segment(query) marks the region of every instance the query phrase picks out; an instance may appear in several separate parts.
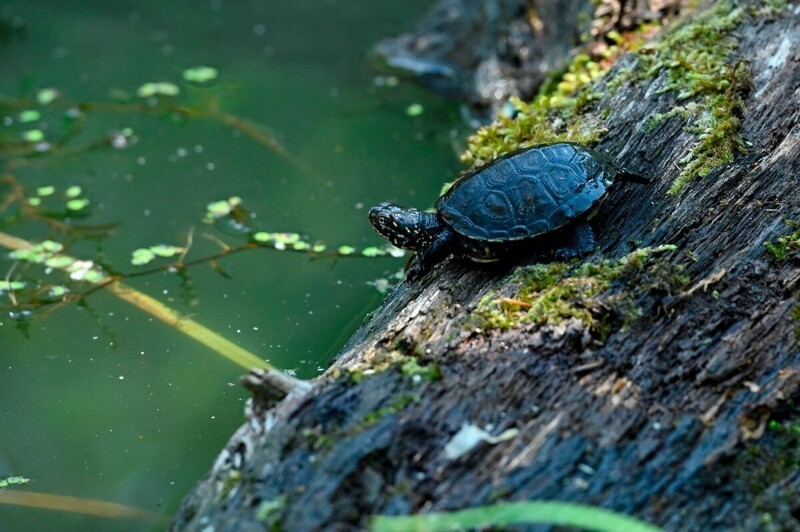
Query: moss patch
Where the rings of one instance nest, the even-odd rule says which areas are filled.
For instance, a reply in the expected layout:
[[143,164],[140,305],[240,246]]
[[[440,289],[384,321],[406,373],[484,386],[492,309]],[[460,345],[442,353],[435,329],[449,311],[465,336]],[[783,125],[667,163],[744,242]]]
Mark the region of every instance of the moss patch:
[[524,146],[561,141],[571,141],[586,144],[594,144],[605,130],[600,119],[587,113],[588,104],[602,96],[591,90],[592,82],[605,72],[598,63],[590,59],[588,55],[579,54],[567,68],[543,85],[532,102],[527,103],[515,98],[511,102],[517,111],[514,117],[500,117],[493,123],[480,129],[468,139],[468,149],[460,159],[474,167],[485,164],[500,155]]
[[[473,167],[480,166],[503,154],[525,146],[560,141],[570,141],[593,145],[607,131],[604,114],[592,105],[607,92],[613,92],[625,82],[648,83],[655,77],[663,75],[667,80],[658,92],[676,92],[679,105],[649,117],[649,131],[666,119],[677,116],[686,121],[685,130],[697,135],[697,142],[681,161],[684,167],[669,191],[675,195],[693,179],[707,175],[713,168],[732,161],[735,154],[747,151],[740,129],[740,116],[744,108],[743,97],[750,83],[750,72],[746,64],[732,60],[738,45],[731,35],[745,17],[744,8],[735,8],[731,2],[721,0],[711,8],[671,27],[652,43],[642,45],[642,38],[653,33],[654,26],[648,25],[624,36],[613,34],[608,36],[614,43],[598,58],[579,53],[564,71],[556,74],[543,86],[532,102],[512,101],[518,113],[513,117],[499,117],[496,122],[480,129],[468,139],[468,147],[461,159]],[[615,58],[627,50],[637,55],[635,67],[610,70]]]
[[774,242],[766,242],[763,244],[769,254],[777,261],[783,261],[792,256],[797,255],[800,250],[800,222],[786,219],[785,221],[789,227],[796,230],[789,235],[780,237]]
[[657,43],[644,49],[639,58],[647,79],[660,74],[666,75],[666,83],[658,92],[676,91],[678,100],[685,103],[665,112],[651,116],[649,123],[650,129],[658,123],[676,115],[687,121],[686,130],[697,135],[698,142],[680,162],[685,166],[668,192],[675,194],[694,178],[706,176],[713,168],[733,161],[734,154],[747,152],[740,131],[740,116],[744,109],[743,95],[750,82],[750,72],[745,63],[731,61],[738,44],[731,34],[745,18],[744,8],[735,8],[731,2],[721,1],[711,8],[667,30]]
[[[513,275],[510,285],[515,288],[512,297],[501,297],[495,291],[481,299],[468,321],[468,327],[486,330],[506,330],[524,323],[536,323],[542,325],[556,325],[570,318],[578,319],[587,325],[594,334],[601,339],[605,339],[611,331],[611,322],[607,319],[609,307],[624,315],[623,324],[639,315],[634,299],[642,293],[653,291],[671,292],[688,283],[684,265],[653,259],[655,254],[676,250],[674,246],[660,246],[656,248],[642,248],[618,260],[579,264],[572,267],[563,263],[541,264],[519,268]],[[613,282],[621,278],[630,278],[630,287],[604,298],[601,306],[599,297],[610,289]]]

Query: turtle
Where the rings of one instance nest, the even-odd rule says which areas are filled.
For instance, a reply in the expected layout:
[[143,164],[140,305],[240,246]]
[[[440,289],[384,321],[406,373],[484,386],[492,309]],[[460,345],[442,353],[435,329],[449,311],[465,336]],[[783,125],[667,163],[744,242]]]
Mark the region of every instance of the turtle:
[[417,251],[406,275],[409,281],[414,281],[450,255],[480,263],[493,262],[514,254],[549,249],[556,260],[567,260],[587,255],[595,249],[595,235],[587,220],[593,215],[615,181],[650,183],[649,179],[616,167],[606,156],[581,144],[567,142],[533,145],[508,153],[458,179],[436,202],[434,212],[402,207],[388,202],[380,203],[369,210],[369,220],[377,232],[396,247]]

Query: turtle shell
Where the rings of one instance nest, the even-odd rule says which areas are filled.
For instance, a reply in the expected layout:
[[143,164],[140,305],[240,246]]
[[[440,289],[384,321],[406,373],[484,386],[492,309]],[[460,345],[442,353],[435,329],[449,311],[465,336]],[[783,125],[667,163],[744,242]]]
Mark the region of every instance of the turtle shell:
[[455,231],[471,239],[497,242],[530,238],[555,230],[589,213],[604,196],[615,175],[614,167],[599,153],[577,144],[569,143],[557,143],[530,147],[500,157],[489,164],[467,174],[454,183],[436,203],[436,210]]

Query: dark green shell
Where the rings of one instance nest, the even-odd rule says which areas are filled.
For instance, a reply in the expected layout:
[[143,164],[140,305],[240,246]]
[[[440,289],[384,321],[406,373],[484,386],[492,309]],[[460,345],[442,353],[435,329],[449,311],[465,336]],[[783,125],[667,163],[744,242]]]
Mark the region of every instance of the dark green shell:
[[614,167],[599,153],[577,144],[557,143],[530,147],[500,157],[491,163],[462,177],[436,202],[436,209],[447,223],[458,233],[472,239],[495,242],[525,239],[553,231],[589,213],[602,200],[615,176]]

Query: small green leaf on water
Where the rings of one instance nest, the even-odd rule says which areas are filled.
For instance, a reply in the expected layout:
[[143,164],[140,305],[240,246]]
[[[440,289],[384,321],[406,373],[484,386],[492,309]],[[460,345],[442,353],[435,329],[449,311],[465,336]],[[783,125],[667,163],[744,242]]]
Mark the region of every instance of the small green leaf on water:
[[262,231],[260,231],[253,234],[252,237],[255,241],[260,242],[268,242],[271,238],[270,234],[266,232]]
[[353,254],[356,250],[356,249],[350,246],[344,245],[345,246],[340,246],[338,249],[338,253],[341,255],[349,255]]
[[46,88],[41,90],[37,94],[36,99],[39,103],[43,105],[47,105],[53,102],[59,97],[59,93],[56,89],[52,88]]
[[43,132],[38,129],[32,129],[22,133],[23,140],[34,143],[43,141],[45,137]]
[[13,259],[37,263],[44,261],[44,256],[38,251],[34,249],[21,249],[19,250],[15,250],[9,253],[8,256]]
[[316,244],[312,247],[312,251],[315,253],[321,253],[325,251],[326,247],[325,245],[321,244]]
[[25,288],[25,282],[21,281],[14,281],[0,280],[0,292],[12,290],[19,290]]
[[235,196],[226,200],[222,200],[211,203],[207,205],[206,218],[214,219],[223,217],[231,213],[233,209],[241,204],[241,198]]
[[215,68],[207,66],[199,66],[195,67],[189,68],[183,72],[184,79],[190,82],[199,83],[207,83],[214,80],[218,77],[218,70]]
[[41,198],[35,197],[33,197],[28,199],[28,203],[32,206],[37,206],[41,205],[42,201]]
[[67,267],[73,264],[74,260],[72,258],[64,256],[56,256],[45,259],[45,265],[51,268],[62,269]]
[[52,298],[59,298],[66,294],[69,291],[65,286],[55,285],[50,288],[48,295]]
[[277,233],[272,235],[273,239],[278,243],[286,245],[289,244],[293,244],[300,240],[300,235],[296,233]]
[[41,197],[44,197],[52,195],[55,191],[55,187],[51,186],[43,186],[36,189],[36,194]]
[[0,488],[4,488],[10,485],[21,485],[29,483],[30,479],[24,477],[18,476],[13,476],[0,479]]
[[362,255],[368,257],[373,257],[386,255],[385,251],[377,247],[372,246],[362,249]]
[[87,198],[78,198],[70,200],[66,204],[66,208],[71,211],[78,211],[83,209],[88,206],[90,202]]
[[63,250],[63,245],[57,242],[50,240],[44,240],[38,245],[44,250],[53,253],[59,252]]
[[36,110],[25,110],[19,113],[19,122],[24,123],[33,122],[39,120],[41,116],[40,112]]
[[170,245],[165,245],[156,245],[149,248],[156,256],[163,257],[171,257],[182,252],[183,248]]
[[177,96],[180,92],[180,88],[175,84],[168,82],[150,82],[140,86],[137,90],[137,95],[144,98],[160,95],[165,96]]
[[132,254],[131,263],[134,265],[142,265],[146,264],[150,262],[154,259],[156,255],[151,249],[147,248],[140,248],[133,251]]
[[83,274],[83,279],[91,283],[98,283],[104,280],[105,276],[101,272],[94,270],[88,270]]
[[293,248],[298,251],[302,251],[307,250],[311,247],[309,243],[302,241],[298,241],[293,244]]
[[424,108],[421,104],[417,103],[413,103],[406,108],[406,114],[411,117],[419,116],[424,112]]
[[81,194],[82,190],[80,186],[71,186],[66,190],[65,195],[69,198],[75,198]]

